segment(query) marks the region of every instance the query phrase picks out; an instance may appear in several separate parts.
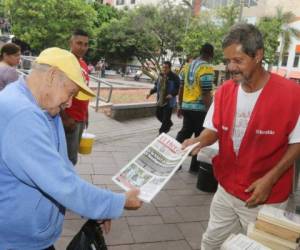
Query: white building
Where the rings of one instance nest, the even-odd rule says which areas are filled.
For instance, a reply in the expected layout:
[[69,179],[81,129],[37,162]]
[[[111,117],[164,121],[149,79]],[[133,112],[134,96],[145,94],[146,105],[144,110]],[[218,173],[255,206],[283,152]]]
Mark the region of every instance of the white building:
[[[279,61],[278,65],[274,65],[272,71],[284,76],[295,79],[300,82],[300,39],[298,38],[293,37],[292,36],[290,45],[287,53],[283,56],[283,60]],[[300,30],[300,16],[296,21],[292,22],[289,26],[297,29]],[[280,51],[280,45],[277,52],[279,55]]]

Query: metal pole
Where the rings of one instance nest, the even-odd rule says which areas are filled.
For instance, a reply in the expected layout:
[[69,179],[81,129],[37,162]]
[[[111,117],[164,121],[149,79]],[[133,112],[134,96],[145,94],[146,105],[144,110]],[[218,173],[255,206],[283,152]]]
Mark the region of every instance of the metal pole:
[[240,0],[240,5],[239,18],[239,22],[243,21],[242,20],[243,12],[244,3],[244,0]]
[[99,80],[98,82],[97,90],[96,101],[96,108],[95,109],[97,113],[99,107],[100,93],[100,86],[101,84]]

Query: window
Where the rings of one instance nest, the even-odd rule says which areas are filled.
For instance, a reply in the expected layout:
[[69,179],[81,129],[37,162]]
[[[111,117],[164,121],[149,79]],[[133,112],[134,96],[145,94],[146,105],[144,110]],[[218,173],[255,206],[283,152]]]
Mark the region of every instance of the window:
[[116,5],[124,5],[125,0],[116,0]]
[[297,68],[299,65],[300,53],[296,53],[294,59],[293,67]]
[[137,2],[135,0],[131,0],[131,4],[135,4]]
[[282,59],[281,66],[287,66],[288,57],[288,53],[287,53],[285,54],[284,54]]

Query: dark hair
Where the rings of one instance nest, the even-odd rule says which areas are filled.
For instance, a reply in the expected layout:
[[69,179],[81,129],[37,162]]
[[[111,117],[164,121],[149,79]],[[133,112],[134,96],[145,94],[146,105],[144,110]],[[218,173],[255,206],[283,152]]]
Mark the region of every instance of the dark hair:
[[170,61],[164,61],[163,64],[168,65],[169,69],[170,67],[170,70],[172,65]]
[[2,60],[4,55],[4,54],[9,55],[13,55],[19,52],[20,52],[20,47],[17,45],[13,43],[9,43],[5,44],[1,49],[0,54],[0,60]]
[[242,23],[238,23],[238,24],[232,26],[229,32],[224,39],[222,44],[222,48],[224,49],[233,44],[238,44],[242,45],[242,49],[244,53],[251,57],[254,57],[258,49],[264,49],[264,47],[263,38],[261,33],[257,27],[251,24]]
[[72,36],[80,36],[89,37],[89,35],[86,31],[79,29],[77,29],[73,31]]
[[210,43],[206,43],[204,44],[203,44],[200,50],[200,56],[208,58],[212,58],[214,55],[214,48]]

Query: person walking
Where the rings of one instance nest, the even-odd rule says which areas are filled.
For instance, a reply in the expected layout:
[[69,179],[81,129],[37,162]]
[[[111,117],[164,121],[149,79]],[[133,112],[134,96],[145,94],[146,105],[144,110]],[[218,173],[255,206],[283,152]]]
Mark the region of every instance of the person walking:
[[[201,48],[199,57],[193,60],[192,62],[185,65],[180,76],[181,80],[181,84],[179,92],[179,103],[177,113],[179,118],[183,117],[183,124],[181,129],[176,136],[176,140],[181,143],[186,139],[191,137],[193,135],[197,138],[203,129],[203,123],[208,109],[211,103],[212,98],[211,93],[213,87],[214,71],[210,63],[214,55],[214,48],[210,43],[205,43]],[[190,168],[191,173],[198,170],[197,157],[193,156],[191,161]]]
[[179,78],[175,73],[171,71],[171,62],[165,61],[162,68],[162,72],[156,82],[154,88],[151,89],[149,93],[146,97],[148,99],[152,94],[157,93],[157,100],[156,115],[157,119],[161,122],[161,126],[159,130],[159,134],[164,133],[168,133],[173,124],[171,117],[174,107],[176,107],[176,97],[178,93],[179,89],[180,82]]

